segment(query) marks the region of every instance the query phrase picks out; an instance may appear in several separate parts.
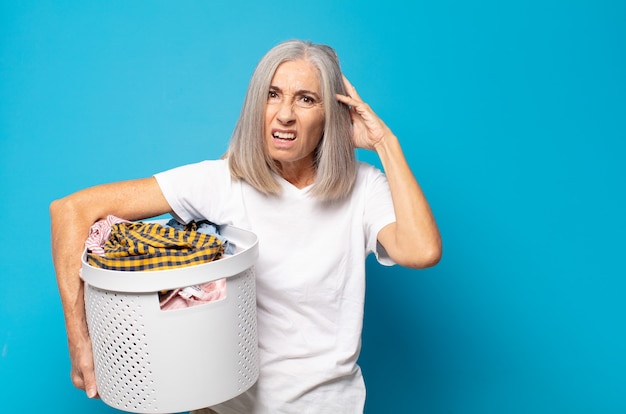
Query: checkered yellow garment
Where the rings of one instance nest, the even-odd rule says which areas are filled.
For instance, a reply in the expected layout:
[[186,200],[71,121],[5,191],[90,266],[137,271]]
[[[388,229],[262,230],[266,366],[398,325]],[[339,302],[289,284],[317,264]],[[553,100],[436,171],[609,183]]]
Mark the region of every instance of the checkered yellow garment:
[[184,267],[209,262],[220,258],[225,250],[222,243],[217,237],[195,231],[195,226],[190,230],[179,230],[153,223],[134,222],[136,223],[122,223],[113,225],[111,229],[111,235],[104,247],[105,256],[88,253],[87,262],[94,267],[112,270],[131,271],[140,271],[163,270]]

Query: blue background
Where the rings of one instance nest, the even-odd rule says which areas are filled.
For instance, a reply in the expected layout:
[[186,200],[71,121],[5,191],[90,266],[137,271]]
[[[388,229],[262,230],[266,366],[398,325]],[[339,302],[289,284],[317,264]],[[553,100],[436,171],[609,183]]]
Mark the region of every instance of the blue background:
[[[368,260],[368,286],[362,364],[368,386],[367,413],[626,413],[626,314],[624,269],[626,117],[626,3],[615,0],[531,0],[523,2],[464,1],[277,1],[263,5],[252,1],[107,1],[1,1],[0,6],[0,195],[4,225],[0,237],[1,278],[0,301],[0,398],[4,412],[116,412],[99,401],[89,400],[71,385],[63,319],[50,256],[48,205],[51,200],[94,184],[146,176],[182,164],[222,155],[241,106],[247,82],[258,59],[274,44],[295,37],[333,45],[341,57],[343,69],[358,90],[401,139],[410,164],[428,196],[442,232],[445,256],[437,267],[422,271],[382,267]],[[360,158],[379,164],[374,154],[359,153]]]

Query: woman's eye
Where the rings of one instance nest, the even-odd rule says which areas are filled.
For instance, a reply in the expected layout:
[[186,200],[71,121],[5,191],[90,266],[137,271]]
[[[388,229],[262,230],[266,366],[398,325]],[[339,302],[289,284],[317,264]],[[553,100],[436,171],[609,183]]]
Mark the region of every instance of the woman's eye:
[[279,97],[278,93],[274,91],[269,91],[268,94],[268,100],[277,100]]
[[314,98],[309,96],[304,95],[300,97],[300,98],[297,102],[302,106],[313,106],[316,102]]

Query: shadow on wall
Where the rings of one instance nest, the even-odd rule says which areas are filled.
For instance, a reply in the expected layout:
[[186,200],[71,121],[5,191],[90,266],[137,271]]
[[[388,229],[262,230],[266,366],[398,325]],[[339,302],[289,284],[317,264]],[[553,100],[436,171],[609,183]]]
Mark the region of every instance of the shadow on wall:
[[363,371],[367,389],[366,413],[395,412],[416,412],[433,413],[448,412],[465,399],[460,394],[468,392],[467,378],[472,376],[472,366],[484,350],[485,344],[480,343],[488,336],[481,332],[479,318],[471,309],[464,309],[469,303],[454,303],[455,291],[448,286],[452,278],[443,274],[449,273],[442,264],[432,269],[413,270],[397,267],[383,268],[370,256],[367,267],[367,286],[363,340],[363,347],[359,363]]
[[366,413],[375,413],[388,406],[391,400],[395,406],[410,407],[432,398],[424,398],[437,392],[437,377],[441,374],[436,366],[436,362],[444,351],[437,348],[437,338],[446,334],[440,331],[442,326],[434,326],[433,308],[429,307],[424,299],[428,294],[428,288],[424,287],[427,274],[395,267],[391,268],[382,267],[370,257],[367,267],[367,282],[363,346],[360,361],[367,387]]

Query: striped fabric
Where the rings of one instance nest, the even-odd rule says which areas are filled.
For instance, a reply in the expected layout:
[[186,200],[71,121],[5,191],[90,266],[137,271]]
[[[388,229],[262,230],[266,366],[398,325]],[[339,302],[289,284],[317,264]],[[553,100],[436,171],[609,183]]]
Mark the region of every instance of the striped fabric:
[[103,248],[107,240],[110,238],[111,228],[114,224],[121,223],[129,223],[131,222],[109,214],[106,218],[97,222],[91,226],[89,235],[85,243],[85,245],[89,252],[103,256],[104,256],[104,252]]
[[222,242],[215,236],[197,232],[194,228],[186,231],[163,226],[157,223],[134,222],[136,223],[119,223],[112,226],[110,237],[104,247],[104,256],[88,253],[87,261],[92,266],[104,269],[126,271],[148,271],[172,269],[205,263],[219,259],[225,251]]

